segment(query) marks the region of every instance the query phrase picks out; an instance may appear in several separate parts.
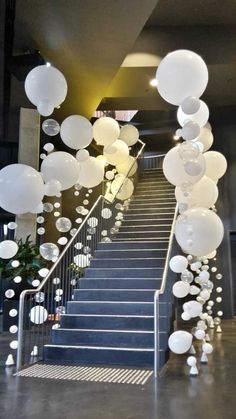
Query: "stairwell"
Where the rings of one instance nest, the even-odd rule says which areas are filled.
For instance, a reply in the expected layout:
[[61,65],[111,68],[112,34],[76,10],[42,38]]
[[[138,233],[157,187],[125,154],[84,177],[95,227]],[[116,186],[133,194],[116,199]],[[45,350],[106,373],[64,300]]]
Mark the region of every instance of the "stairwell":
[[[85,276],[80,281],[80,288],[75,290],[74,299],[67,303],[67,313],[61,316],[60,328],[52,331],[52,343],[44,346],[44,361],[60,363],[117,365],[126,366],[139,366],[152,367],[154,358],[154,292],[160,288],[175,208],[174,187],[167,182],[161,169],[144,171],[136,188],[128,210],[126,211],[122,225],[111,243],[99,243],[98,247],[90,266],[85,272]],[[162,299],[160,306],[160,329],[161,363],[164,364],[166,357],[168,336],[172,311],[172,303],[166,299]]]

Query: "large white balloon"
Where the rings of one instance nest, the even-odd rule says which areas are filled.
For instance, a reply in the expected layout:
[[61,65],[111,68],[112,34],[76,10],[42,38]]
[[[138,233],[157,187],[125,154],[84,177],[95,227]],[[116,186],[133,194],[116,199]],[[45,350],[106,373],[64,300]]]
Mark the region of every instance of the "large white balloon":
[[215,181],[216,181],[224,175],[227,169],[227,161],[223,154],[219,152],[215,151],[209,151],[205,153],[204,154],[204,155],[206,163],[206,175]]
[[188,175],[185,171],[183,161],[179,154],[179,147],[177,146],[170,150],[166,155],[163,162],[163,170],[164,174],[168,181],[174,185],[179,186],[186,182],[193,184],[199,181],[203,176],[205,172],[205,161],[203,155],[200,154],[196,160],[202,168],[202,172],[195,176]]
[[118,175],[112,183],[111,186],[111,192],[117,199],[121,200],[125,200],[131,197],[133,193],[134,189],[134,186],[132,181],[124,176],[125,175]]
[[116,165],[123,162],[128,158],[129,154],[129,149],[127,145],[127,144],[120,140],[116,140],[116,141],[109,145],[105,147],[104,148],[103,153],[106,158],[108,163],[112,165]]
[[0,206],[4,209],[14,214],[22,214],[27,212],[31,212],[34,208],[38,206],[42,200],[44,195],[44,185],[42,177],[36,170],[29,166],[22,164],[12,164],[3,168],[0,172]]
[[187,97],[192,96],[199,98],[205,90],[208,82],[208,70],[206,65],[202,58],[197,54],[188,50],[177,50],[166,55],[157,69],[156,75],[157,81],[157,88],[161,96],[168,102],[175,105],[180,105]]
[[5,240],[1,242],[0,243],[0,258],[5,259],[10,259],[14,257],[17,253],[18,251],[18,247],[17,243],[11,240]]
[[98,119],[97,119],[93,125],[93,135],[94,139],[97,143],[97,144],[106,146],[113,143],[114,141],[118,139],[120,132],[119,124],[113,118],[109,117],[102,117]]
[[93,130],[92,125],[88,119],[82,116],[78,115],[71,115],[64,120],[61,125],[60,131],[60,135],[63,142],[69,147],[76,150],[85,148],[92,142],[93,136]]
[[79,164],[77,160],[70,154],[66,152],[58,151],[50,154],[44,159],[41,165],[41,171],[43,175],[43,179],[47,182],[51,180],[58,180],[61,184],[62,191],[68,189],[74,185],[77,181],[79,173]]
[[136,144],[139,138],[139,132],[137,128],[135,126],[127,124],[122,127],[120,131],[119,139],[123,141],[129,146]]
[[171,270],[176,273],[181,273],[186,270],[188,266],[188,262],[187,258],[181,255],[176,255],[170,259],[169,265]]
[[87,188],[91,188],[96,186],[100,184],[102,181],[104,177],[104,166],[102,162],[93,157],[89,157],[86,161],[80,163],[79,166],[79,173],[77,181],[80,185]]
[[173,332],[170,336],[168,340],[168,345],[171,351],[177,354],[182,354],[187,352],[190,348],[192,344],[192,334],[188,332],[180,330]]
[[205,152],[210,149],[213,143],[213,135],[210,129],[206,127],[202,127],[200,131],[200,135],[198,136],[197,141],[201,143],[203,146],[203,152]]
[[25,91],[28,98],[37,108],[39,113],[44,116],[49,116],[53,111],[55,107],[57,107],[64,101],[67,94],[67,84],[65,79],[63,75],[59,70],[52,66],[40,65],[31,70],[28,74],[25,81]]
[[222,222],[218,216],[213,212],[208,209],[199,207],[197,208],[193,208],[186,211],[177,219],[175,229],[175,234],[177,242],[184,251],[195,256],[203,256],[218,248],[223,238],[224,230]]
[[207,176],[203,176],[201,180],[193,185],[192,190],[188,194],[188,196],[185,196],[180,187],[176,186],[175,191],[175,195],[177,202],[183,204],[187,204],[187,209],[195,207],[200,207],[209,208],[213,206],[217,200],[218,196],[218,189],[214,181]]
[[180,125],[183,127],[186,122],[191,121],[197,123],[201,128],[205,125],[208,120],[209,116],[209,111],[208,107],[204,101],[200,100],[200,106],[199,110],[195,113],[191,115],[184,113],[181,107],[178,108],[177,115],[177,119]]
[[172,289],[173,295],[178,298],[182,298],[187,296],[190,290],[190,284],[186,282],[181,281],[177,281],[173,286]]
[[202,312],[202,303],[201,305],[198,301],[193,300],[186,302],[183,306],[184,311],[186,311],[191,317],[192,318],[200,316],[200,315]]
[[116,169],[119,174],[123,174],[129,177],[133,176],[136,173],[138,166],[137,162],[134,157],[130,156],[127,159],[122,162],[120,162],[116,165]]

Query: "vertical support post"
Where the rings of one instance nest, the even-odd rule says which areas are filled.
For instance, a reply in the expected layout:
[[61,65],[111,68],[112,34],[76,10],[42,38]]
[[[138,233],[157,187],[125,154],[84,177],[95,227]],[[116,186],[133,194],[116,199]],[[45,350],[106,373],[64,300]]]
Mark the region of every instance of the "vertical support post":
[[[40,116],[37,111],[33,109],[21,108],[20,113],[19,136],[19,140],[18,163],[29,165],[38,171],[39,159],[40,137]],[[26,213],[28,214],[18,215],[17,214],[16,221],[18,225],[17,232],[17,239],[21,239],[25,240],[28,235],[30,235],[33,242],[37,241],[36,240],[36,214]]]

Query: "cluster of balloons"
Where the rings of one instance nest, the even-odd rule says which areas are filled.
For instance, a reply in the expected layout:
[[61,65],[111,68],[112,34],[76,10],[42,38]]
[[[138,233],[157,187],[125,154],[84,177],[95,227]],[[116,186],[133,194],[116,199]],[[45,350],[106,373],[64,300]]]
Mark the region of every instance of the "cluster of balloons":
[[[175,224],[175,237],[183,252],[189,256],[176,255],[170,261],[170,267],[173,272],[180,274],[180,279],[173,286],[173,294],[178,298],[183,298],[187,296],[196,296],[196,300],[191,298],[183,304],[182,319],[186,321],[195,318],[200,318],[192,333],[181,331],[174,332],[169,338],[169,346],[172,351],[178,353],[187,352],[191,346],[192,336],[203,341],[203,348],[204,357],[213,350],[212,346],[205,341],[207,326],[220,325],[220,317],[223,313],[219,310],[216,319],[212,318],[214,301],[210,299],[214,284],[210,279],[209,260],[215,257],[217,249],[223,239],[224,231],[222,222],[216,213],[215,206],[218,196],[217,182],[224,174],[227,168],[226,158],[221,153],[209,150],[214,142],[210,124],[208,122],[209,110],[206,104],[200,98],[205,90],[208,82],[208,69],[202,58],[196,53],[186,50],[178,50],[168,54],[161,62],[156,73],[158,93],[169,103],[178,106],[177,119],[181,127],[176,131],[176,135],[182,138],[183,142],[169,151],[166,155],[163,164],[163,169],[166,179],[175,186],[175,194],[179,207],[180,214]],[[195,369],[196,366],[195,360],[189,359],[188,365]],[[212,266],[211,272],[216,272],[217,268]],[[217,296],[217,302],[221,302],[222,298]],[[222,287],[218,287],[218,292],[222,291]],[[207,312],[203,311],[205,303]]]

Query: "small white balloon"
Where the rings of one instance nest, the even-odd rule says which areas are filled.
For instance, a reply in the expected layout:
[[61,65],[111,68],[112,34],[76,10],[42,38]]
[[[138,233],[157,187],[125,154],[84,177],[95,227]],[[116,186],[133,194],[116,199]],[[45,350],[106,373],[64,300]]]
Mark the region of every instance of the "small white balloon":
[[51,143],[46,143],[43,148],[43,149],[49,153],[53,151],[54,149],[54,145]]
[[18,251],[18,247],[17,243],[11,240],[5,240],[1,242],[0,243],[0,258],[5,259],[10,259],[14,257],[17,253]]
[[182,102],[181,106],[182,112],[188,115],[194,114],[199,110],[200,106],[200,101],[197,97],[189,96]]
[[212,345],[208,343],[204,343],[202,346],[202,348],[203,352],[207,354],[211,354],[213,351],[213,347]]
[[169,265],[171,270],[176,273],[181,273],[186,270],[188,265],[188,261],[187,258],[181,255],[176,255],[170,259]]
[[138,129],[135,126],[128,124],[122,127],[120,131],[119,139],[125,142],[129,147],[137,143],[137,142],[139,138],[139,133]]
[[183,126],[182,130],[181,131],[181,136],[182,136],[184,140],[196,140],[200,133],[200,128],[199,124],[191,121],[187,121]]
[[168,344],[171,351],[177,354],[182,354],[187,352],[190,348],[192,344],[192,335],[188,332],[180,330],[177,331],[172,333],[169,338],[168,340]]
[[184,113],[182,107],[179,107],[177,113],[177,119],[180,125],[183,127],[186,122],[191,121],[198,124],[200,127],[204,127],[209,118],[209,111],[208,107],[204,101],[200,100],[200,106],[198,110],[190,115],[191,114]]
[[9,228],[7,229],[14,230],[18,227],[17,223],[13,222],[9,222],[7,226]]
[[58,244],[62,245],[66,245],[68,241],[69,240],[65,237],[60,237],[57,242]]
[[5,294],[6,298],[10,298],[9,299],[14,297],[15,293],[16,292],[12,289],[9,289],[5,291]]
[[82,150],[78,150],[76,154],[76,158],[79,162],[83,162],[87,160],[89,158],[89,154],[88,150],[84,149],[80,149]]
[[40,276],[44,278],[45,277],[48,275],[49,271],[49,269],[45,268],[41,268],[38,272]]
[[[43,121],[42,125],[42,129],[46,135],[47,134],[49,136],[54,136],[58,134],[60,130],[60,126],[58,122],[56,120],[52,119],[47,119]],[[48,151],[47,149],[46,151]]]
[[119,138],[120,131],[119,124],[113,118],[107,117],[102,117],[98,119],[97,119],[93,125],[93,136],[95,141],[100,145],[106,146],[113,143],[113,142]]
[[42,306],[37,305],[37,306],[31,308],[30,313],[30,321],[35,324],[41,324],[45,322],[47,320],[48,314],[47,310]]
[[178,298],[182,298],[187,296],[189,292],[190,288],[190,284],[186,282],[181,281],[177,281],[173,286],[172,289],[173,295]]

